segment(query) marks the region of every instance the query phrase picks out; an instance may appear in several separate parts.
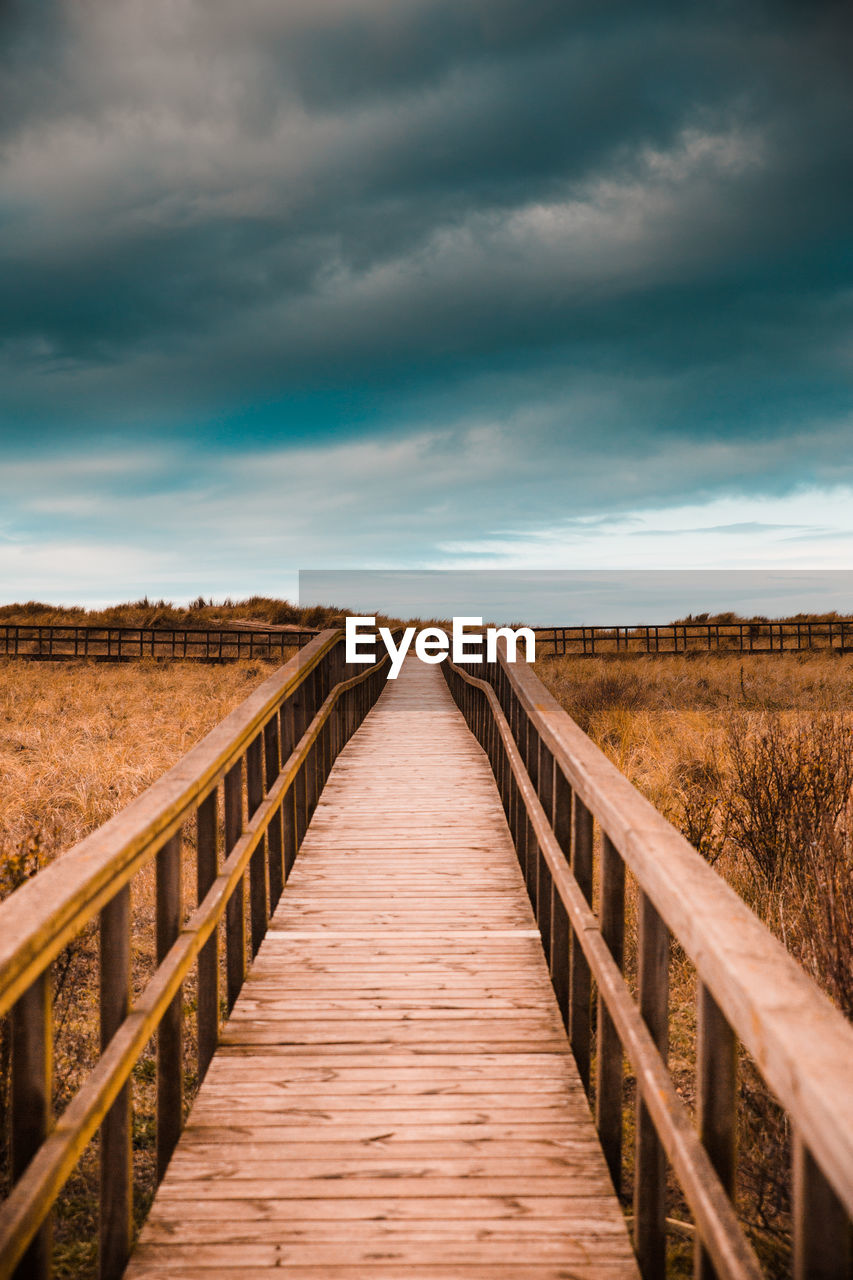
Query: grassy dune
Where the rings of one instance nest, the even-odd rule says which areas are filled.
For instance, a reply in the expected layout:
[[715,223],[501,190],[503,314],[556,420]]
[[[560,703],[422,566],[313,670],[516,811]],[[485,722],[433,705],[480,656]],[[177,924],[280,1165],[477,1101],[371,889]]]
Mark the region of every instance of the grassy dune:
[[148,598],[93,610],[75,606],[60,606],[38,601],[0,605],[0,624],[41,625],[176,627],[217,627],[245,623],[263,625],[321,628],[340,617],[342,611],[332,606],[310,606],[303,608],[281,599],[256,596],[240,601],[226,600],[217,604],[201,596],[187,606],[177,606],[165,600],[153,601]]

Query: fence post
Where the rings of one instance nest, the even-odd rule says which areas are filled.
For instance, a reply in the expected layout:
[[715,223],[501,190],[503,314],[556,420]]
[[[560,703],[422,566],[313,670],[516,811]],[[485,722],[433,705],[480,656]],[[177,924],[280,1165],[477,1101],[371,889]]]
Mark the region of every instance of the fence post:
[[[596,1121],[600,1139],[615,1190],[619,1193],[621,1180],[623,1067],[621,1042],[604,1000],[599,993],[597,1013],[596,1092]],[[623,966],[625,870],[621,856],[606,833],[602,841],[600,884],[600,907],[599,911],[601,934],[620,970]]]
[[[242,876],[226,906],[226,954],[227,1008],[231,1010],[242,986],[245,974],[244,878]],[[227,858],[242,834],[242,757],[232,767],[225,776],[225,856]]]
[[[589,965],[577,937],[573,932],[571,944],[570,981],[570,1042],[581,1080],[588,1094],[590,1084],[590,1014],[591,982]],[[578,885],[589,903],[592,890],[592,815],[575,793],[572,851],[572,869]]]
[[[197,1031],[198,1035],[198,1079],[203,1079],[214,1053],[218,1039],[219,1011],[219,936],[217,927],[212,933],[199,954],[198,965]],[[218,788],[215,788],[199,806],[197,813],[197,899],[200,904],[212,886],[218,873],[218,824],[217,820]]]
[[[723,1187],[729,1195],[733,1196],[735,1175],[737,1046],[735,1035],[707,986],[700,981],[698,994],[697,1087],[698,1117],[700,1137]],[[697,1235],[695,1265],[695,1280],[714,1280],[716,1272],[709,1255]]]
[[[129,1256],[132,1236],[132,1126],[130,1085],[126,1082],[103,1120],[100,1133],[99,1274],[102,1280],[115,1280],[122,1275]],[[100,916],[100,1045],[102,1053],[127,1017],[130,1007],[131,947],[130,888],[126,884],[102,910]]]
[[853,1271],[853,1260],[851,1248],[851,1228],[844,1209],[799,1134],[795,1132],[793,1154],[794,1280],[848,1280]]
[[[275,909],[280,898],[284,882],[284,841],[283,836],[284,808],[281,804],[271,821],[267,832],[268,850],[269,901],[270,914]],[[281,770],[280,746],[280,729],[279,716],[275,713],[264,728],[264,764],[267,793],[275,783]]]
[[[251,956],[255,956],[264,938],[268,917],[266,871],[266,837],[264,834],[258,843],[251,857],[249,867],[250,893]],[[262,803],[264,790],[263,769],[263,737],[259,732],[248,745],[246,753],[247,795],[247,810],[249,821]]]
[[[558,1006],[567,1030],[569,1025],[569,994],[570,930],[567,912],[559,895],[552,887],[551,928],[551,974]],[[571,858],[572,803],[572,789],[555,760],[553,766],[552,801],[551,821],[556,838],[567,860]]]
[[[636,1251],[643,1280],[661,1280],[666,1271],[666,1165],[664,1152],[645,1102],[638,1090],[636,1109],[636,1132],[634,1190],[634,1235]],[[670,934],[664,922],[645,893],[640,890],[638,932],[638,988],[640,1012],[662,1057],[666,1063],[668,1047],[668,1011]]]
[[[11,1172],[13,1184],[20,1178],[47,1136],[50,1125],[53,1065],[52,1010],[50,972],[46,971],[40,975],[14,1005],[10,1017],[11,1047]],[[16,1269],[16,1280],[48,1280],[51,1272],[52,1230],[49,1217],[42,1225]]]
[[[182,1045],[182,988],[164,1013],[157,1032],[157,1182],[161,1181],[178,1140],[182,1124],[183,1080]],[[162,962],[178,936],[182,921],[181,880],[181,835],[180,831],[159,850],[156,860],[156,954],[158,964]]]

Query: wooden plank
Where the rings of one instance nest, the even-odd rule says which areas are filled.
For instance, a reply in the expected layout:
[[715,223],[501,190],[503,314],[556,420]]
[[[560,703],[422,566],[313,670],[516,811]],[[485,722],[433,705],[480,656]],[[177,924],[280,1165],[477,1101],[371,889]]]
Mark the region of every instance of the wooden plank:
[[266,1275],[275,1267],[292,1277],[478,1277],[573,1276],[590,1280],[636,1280],[636,1265],[568,1044],[527,895],[488,762],[453,704],[440,673],[415,661],[387,689],[331,770],[268,932],[236,1003],[127,1272],[129,1280],[152,1276]]
[[[467,1230],[470,1223],[488,1222],[491,1231],[500,1226],[507,1230],[532,1222],[540,1223],[543,1233],[573,1223],[582,1231],[623,1231],[623,1218],[615,1198],[603,1205],[600,1196],[586,1195],[581,1191],[576,1195],[528,1197],[477,1196],[411,1199],[394,1197],[386,1193],[379,1197],[329,1201],[318,1198],[263,1199],[193,1199],[186,1196],[171,1196],[165,1187],[158,1198],[158,1219],[168,1227],[173,1221],[186,1222],[239,1219],[246,1222],[335,1223],[368,1224],[367,1229],[381,1232],[397,1223],[416,1224],[407,1228],[417,1233],[423,1221],[444,1221]],[[153,1218],[146,1231],[157,1232]]]
[[[339,1280],[399,1280],[403,1275],[409,1280],[566,1280],[567,1272],[562,1263],[534,1263],[440,1264],[409,1262],[402,1271],[400,1262],[372,1261],[365,1263],[342,1264],[333,1268],[324,1263],[317,1265],[287,1265],[287,1280],[324,1280],[327,1276]],[[132,1269],[133,1280],[150,1280],[167,1274],[180,1276],[184,1280],[209,1280],[212,1275],[222,1276],[224,1268],[217,1264],[186,1265],[172,1269],[166,1256],[158,1262],[141,1262]],[[571,1268],[570,1280],[623,1280],[625,1273],[622,1262],[611,1265],[596,1263]],[[264,1267],[245,1265],[238,1260],[236,1267],[241,1280],[270,1280],[271,1269],[280,1267],[278,1261]]]

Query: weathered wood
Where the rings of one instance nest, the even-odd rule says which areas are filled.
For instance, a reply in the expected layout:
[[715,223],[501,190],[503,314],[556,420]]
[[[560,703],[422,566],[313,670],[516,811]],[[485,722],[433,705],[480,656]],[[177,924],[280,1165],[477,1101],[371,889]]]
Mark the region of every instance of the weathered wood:
[[[573,931],[571,943],[570,969],[569,1030],[571,1044],[582,1082],[588,1091],[590,1082],[590,1021],[591,981],[589,965],[578,936]],[[587,901],[592,898],[592,857],[593,825],[591,812],[575,794],[573,808],[572,870],[576,882]]]
[[[636,1103],[635,1168],[634,1181],[634,1233],[635,1247],[644,1280],[657,1280],[666,1274],[666,1168],[664,1151],[645,1101],[640,1091]],[[640,1012],[664,1061],[668,1051],[668,1016],[670,939],[668,930],[647,896],[641,892],[639,896],[638,943],[638,983]]]
[[[218,1039],[219,1015],[219,932],[215,929],[199,954],[198,965],[197,1027],[197,1056],[199,1081],[204,1078],[214,1053]],[[201,903],[212,887],[218,873],[218,792],[214,791],[200,804],[197,816],[197,903]]]
[[[626,1232],[570,1055],[539,940],[486,758],[464,728],[439,673],[416,662],[386,692],[334,764],[267,936],[238,999],[129,1269],[129,1280],[161,1265],[178,1275],[213,1273],[227,1265],[309,1267],[332,1280],[353,1266],[389,1265],[399,1280],[429,1263],[447,1278],[463,1271],[514,1278],[535,1265],[539,1280],[557,1262],[591,1278],[637,1276]],[[323,1220],[358,1223],[358,1234],[297,1228],[317,1220],[321,1205]],[[246,1201],[263,1208],[261,1232],[240,1225]],[[379,1197],[390,1207],[386,1214],[364,1213]]]
[[[244,883],[242,878],[229,900],[226,911],[226,981],[228,1010],[232,1008],[242,987],[246,970]],[[241,836],[243,825],[243,762],[239,759],[226,775],[224,787],[225,819],[225,853],[226,859]]]
[[[621,1186],[622,1122],[623,1104],[623,1057],[621,1043],[603,995],[599,993],[597,1015],[596,1052],[596,1124],[614,1187],[618,1193]],[[601,934],[617,967],[621,969],[623,965],[625,873],[624,864],[616,848],[605,833],[602,839],[600,879],[600,901],[599,914]]]
[[[162,1179],[180,1134],[183,1116],[182,993],[180,988],[160,1021],[157,1034],[157,1178]],[[181,866],[182,838],[180,832],[169,840],[156,855],[156,956],[158,964],[162,963],[178,936],[182,921]]]
[[794,1280],[848,1280],[853,1272],[853,1246],[850,1222],[840,1202],[798,1135],[795,1132],[793,1151],[794,1265]]
[[250,631],[231,628],[202,628],[106,627],[54,624],[40,625],[0,624],[0,654],[32,659],[64,660],[79,657],[107,661],[133,661],[145,657],[223,662],[249,657],[282,658],[289,649],[300,648],[311,642],[318,633],[312,629],[254,628]]
[[[47,1135],[51,1119],[52,1065],[52,1005],[50,975],[49,971],[42,974],[13,1006],[10,1019],[11,1048],[10,1100],[11,1104],[10,1165],[13,1184],[18,1182],[30,1165]],[[50,1274],[52,1232],[50,1220],[44,1222],[23,1257],[15,1273],[16,1280],[47,1280]]]
[[[268,862],[269,908],[271,912],[276,908],[281,895],[285,877],[284,852],[283,807],[280,807],[268,829]],[[279,740],[280,716],[273,716],[264,729],[264,771],[266,783],[265,790],[270,788],[280,773],[281,766],[280,745]]]
[[[131,1094],[129,1085],[125,1084],[104,1118],[100,1135],[99,1273],[101,1280],[113,1280],[122,1274],[130,1251],[133,1215]],[[130,1006],[131,954],[130,888],[126,885],[101,912],[100,933],[100,1031],[101,1053],[105,1050],[127,1016]]]
[[[714,1168],[722,1184],[731,1197],[734,1193],[736,1166],[736,1133],[737,1045],[735,1036],[725,1017],[707,987],[701,981],[698,987],[697,1036],[697,1091],[699,1131]],[[695,1280],[714,1280],[718,1273],[700,1238],[696,1241]]]
[[[266,863],[266,837],[264,837],[253,854],[250,864],[249,880],[250,914],[250,942],[252,959],[256,955],[266,931],[268,916],[267,872]],[[252,817],[262,802],[264,791],[263,768],[263,737],[259,734],[248,746],[246,754],[246,783],[248,818]]]

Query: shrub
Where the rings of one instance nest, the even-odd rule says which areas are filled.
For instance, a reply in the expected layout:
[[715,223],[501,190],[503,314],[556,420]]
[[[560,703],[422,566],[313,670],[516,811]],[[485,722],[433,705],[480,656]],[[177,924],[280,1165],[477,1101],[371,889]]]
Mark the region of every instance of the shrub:
[[788,875],[800,886],[807,878],[814,856],[809,852],[818,840],[834,830],[846,809],[853,782],[853,743],[850,732],[841,714],[818,711],[808,718],[788,725],[779,717],[761,716],[756,725],[741,714],[729,722],[726,736],[732,774],[726,797],[728,835],[735,847],[744,853],[765,891],[777,892]]

